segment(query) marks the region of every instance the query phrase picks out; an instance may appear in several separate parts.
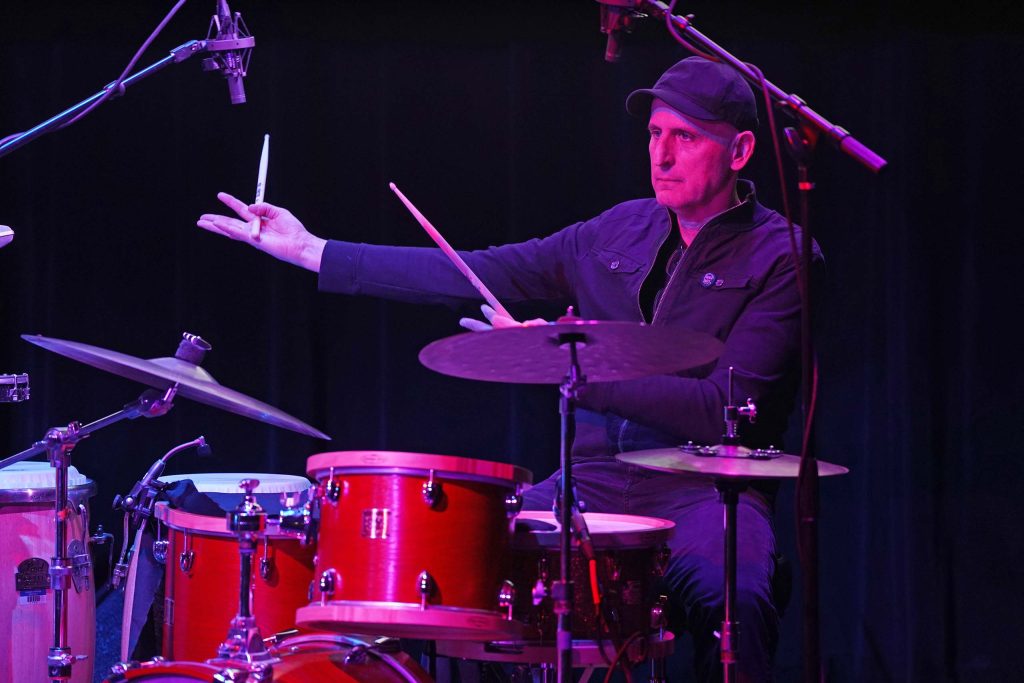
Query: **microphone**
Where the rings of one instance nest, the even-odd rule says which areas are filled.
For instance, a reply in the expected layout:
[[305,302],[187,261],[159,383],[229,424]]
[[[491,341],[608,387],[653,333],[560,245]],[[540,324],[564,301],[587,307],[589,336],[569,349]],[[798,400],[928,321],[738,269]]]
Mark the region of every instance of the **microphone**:
[[618,62],[621,56],[621,46],[619,42],[620,34],[624,31],[628,32],[632,30],[632,23],[639,0],[597,0],[601,6],[600,24],[602,33],[607,35],[606,49],[604,59],[608,62]]
[[203,60],[203,69],[207,71],[220,71],[226,78],[230,97],[232,104],[244,104],[246,100],[243,80],[247,73],[248,65],[255,39],[249,32],[239,12],[232,15],[226,0],[218,0],[216,12],[212,17],[204,48],[213,55]]
[[13,240],[14,236],[14,231],[8,226],[4,225],[0,225],[0,248],[1,248],[7,245]]

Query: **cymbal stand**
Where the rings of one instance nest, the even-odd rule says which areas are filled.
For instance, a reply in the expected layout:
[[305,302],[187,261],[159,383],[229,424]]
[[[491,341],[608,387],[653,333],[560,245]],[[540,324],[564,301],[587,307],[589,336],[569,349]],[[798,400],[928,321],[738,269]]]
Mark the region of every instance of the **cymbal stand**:
[[154,390],[145,391],[136,402],[128,404],[121,410],[84,426],[77,422],[72,422],[66,427],[52,427],[41,440],[28,449],[0,461],[0,469],[45,452],[55,472],[55,500],[54,504],[55,552],[51,560],[49,572],[54,597],[53,606],[53,644],[47,655],[47,677],[55,681],[66,681],[70,679],[72,666],[86,655],[72,655],[68,643],[68,613],[67,594],[74,576],[89,572],[89,555],[68,557],[66,545],[67,532],[68,474],[71,463],[71,452],[80,441],[98,430],[126,419],[163,416],[173,407],[173,400],[178,388],[175,384],[162,393]]
[[720,649],[723,668],[723,683],[732,683],[736,681],[736,666],[740,624],[735,619],[736,569],[737,509],[739,494],[747,488],[746,480],[724,479],[715,479],[715,486],[719,493],[720,500],[724,505],[725,572],[724,615],[720,633]]
[[[570,683],[572,676],[572,629],[573,591],[570,579],[571,547],[574,532],[582,542],[589,539],[584,521],[574,496],[571,474],[571,449],[575,434],[575,408],[580,388],[585,384],[586,379],[581,370],[578,358],[578,345],[586,345],[586,336],[582,333],[559,333],[557,341],[560,347],[568,349],[570,358],[568,372],[560,385],[560,400],[559,407],[561,422],[560,464],[561,469],[559,522],[560,526],[560,579],[552,584],[552,595],[554,611],[557,616],[556,649],[558,654],[557,671],[557,683]],[[559,323],[571,318],[571,308],[568,315],[559,319]]]
[[239,609],[232,621],[226,639],[218,646],[218,657],[207,661],[217,664],[231,663],[242,666],[250,673],[248,680],[255,682],[272,680],[272,665],[280,660],[274,657],[267,649],[252,611],[252,578],[253,556],[258,542],[267,527],[267,514],[255,499],[253,492],[259,484],[259,479],[245,479],[238,484],[245,492],[245,497],[232,512],[227,513],[227,527],[238,537],[240,562]]

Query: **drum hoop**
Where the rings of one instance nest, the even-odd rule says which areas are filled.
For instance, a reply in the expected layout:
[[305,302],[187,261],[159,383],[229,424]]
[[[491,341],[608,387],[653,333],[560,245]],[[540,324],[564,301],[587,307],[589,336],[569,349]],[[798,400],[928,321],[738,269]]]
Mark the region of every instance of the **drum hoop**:
[[[374,617],[379,614],[389,618],[397,615],[419,615],[421,625],[440,615],[453,618],[453,623],[429,624],[434,626],[462,628],[468,631],[480,631],[497,630],[504,631],[510,637],[521,636],[522,624],[515,620],[506,619],[500,611],[442,605],[431,605],[424,610],[419,603],[388,601],[336,600],[323,603],[315,601],[297,609],[296,620],[299,625],[316,622],[311,613],[321,610],[331,612],[339,610],[349,612],[352,618],[347,622],[362,623],[375,621]],[[474,619],[490,622],[489,628],[479,628],[476,624],[467,627],[458,621]],[[405,624],[389,622],[404,628]],[[409,624],[410,629],[417,624]]]
[[[610,522],[628,520],[646,525],[650,528],[607,531],[601,531],[590,527],[590,534],[596,549],[634,549],[653,548],[669,540],[674,533],[675,523],[669,520],[653,517],[605,513],[589,513],[584,513],[584,519],[589,523]],[[560,549],[560,535],[556,529],[539,532],[518,532],[512,535],[511,546],[514,550],[547,549]],[[551,513],[543,511],[523,511],[518,517],[554,523]],[[578,546],[574,540],[573,547]]]
[[[256,473],[231,472],[227,473],[190,473],[174,475],[161,476],[160,481],[168,483],[190,479],[196,487],[199,492],[204,493],[244,495],[244,491],[236,484],[246,478],[265,479],[271,477],[287,478],[287,482],[280,479],[273,488],[281,490],[267,491],[257,487],[255,491],[256,495],[272,495],[282,493],[299,493],[305,491],[315,485],[307,479],[299,475],[284,475],[273,473]],[[201,477],[210,475],[222,477],[226,486],[209,488],[209,482],[196,481],[195,477]],[[235,475],[234,485],[228,485],[228,475]],[[293,484],[299,488],[281,488],[285,483]],[[269,481],[261,481],[261,485],[266,485]]]
[[401,662],[391,655],[372,648],[372,643],[364,639],[340,634],[318,633],[294,636],[284,639],[270,648],[272,653],[276,656],[283,655],[289,646],[301,645],[321,642],[342,643],[353,646],[367,646],[367,654],[380,660],[402,675],[408,683],[422,683],[418,679],[405,669]]
[[[0,489],[0,505],[13,504],[54,503],[55,499],[55,489],[51,487]],[[96,495],[98,488],[94,481],[87,478],[85,483],[67,488],[69,499],[77,504]]]
[[337,474],[406,474],[414,476],[427,476],[432,469],[439,478],[482,481],[510,486],[532,483],[532,474],[528,469],[506,463],[455,456],[405,452],[381,451],[339,451],[316,454],[307,458],[307,474],[318,481],[326,479],[332,470]]
[[[169,503],[161,501],[154,505],[154,517],[167,527],[180,531],[194,533],[201,535],[223,537],[237,538],[236,534],[226,527],[228,511],[219,516],[212,516],[189,512],[171,507]],[[271,540],[299,540],[290,534],[277,532],[264,531],[258,535],[262,538],[267,538]]]

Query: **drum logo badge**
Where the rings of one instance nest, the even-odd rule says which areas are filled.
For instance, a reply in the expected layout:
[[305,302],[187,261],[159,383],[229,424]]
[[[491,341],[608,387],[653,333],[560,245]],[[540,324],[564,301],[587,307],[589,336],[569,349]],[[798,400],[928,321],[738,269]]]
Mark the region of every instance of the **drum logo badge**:
[[387,539],[389,535],[389,520],[391,516],[390,510],[386,508],[370,508],[362,510],[362,518],[361,535],[366,538],[373,539]]

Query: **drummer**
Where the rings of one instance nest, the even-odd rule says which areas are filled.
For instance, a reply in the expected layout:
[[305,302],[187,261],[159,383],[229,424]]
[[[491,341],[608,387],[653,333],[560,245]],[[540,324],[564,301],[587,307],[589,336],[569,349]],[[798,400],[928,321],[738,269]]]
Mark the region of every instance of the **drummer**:
[[[728,67],[693,56],[670,67],[652,88],[636,90],[626,99],[626,111],[648,123],[652,197],[627,201],[542,239],[461,253],[468,264],[504,304],[528,300],[571,301],[584,319],[640,321],[710,333],[725,342],[718,363],[684,373],[585,386],[579,402],[573,469],[579,495],[591,512],[648,515],[670,519],[677,524],[667,578],[673,599],[694,639],[698,680],[718,680],[722,672],[716,632],[722,622],[723,588],[722,509],[710,480],[694,476],[653,472],[615,461],[615,454],[626,451],[720,441],[729,366],[735,367],[735,396],[753,398],[758,407],[757,423],[742,426],[743,444],[750,446],[780,445],[798,382],[799,294],[786,219],[757,202],[753,184],[738,177],[754,152],[758,120],[754,95],[745,81]],[[479,300],[479,295],[439,250],[327,241],[313,234],[287,209],[264,203],[250,206],[223,192],[217,197],[238,216],[202,214],[197,226],[242,241],[283,260],[319,273],[320,290],[420,302],[459,304]],[[750,490],[742,495],[739,510],[737,617],[742,631],[738,668],[741,680],[769,681],[780,621],[770,592],[776,562],[771,490]],[[551,509],[557,474],[526,492],[528,509]],[[486,311],[494,325],[521,324]],[[248,224],[259,216],[262,232],[255,240]]]

